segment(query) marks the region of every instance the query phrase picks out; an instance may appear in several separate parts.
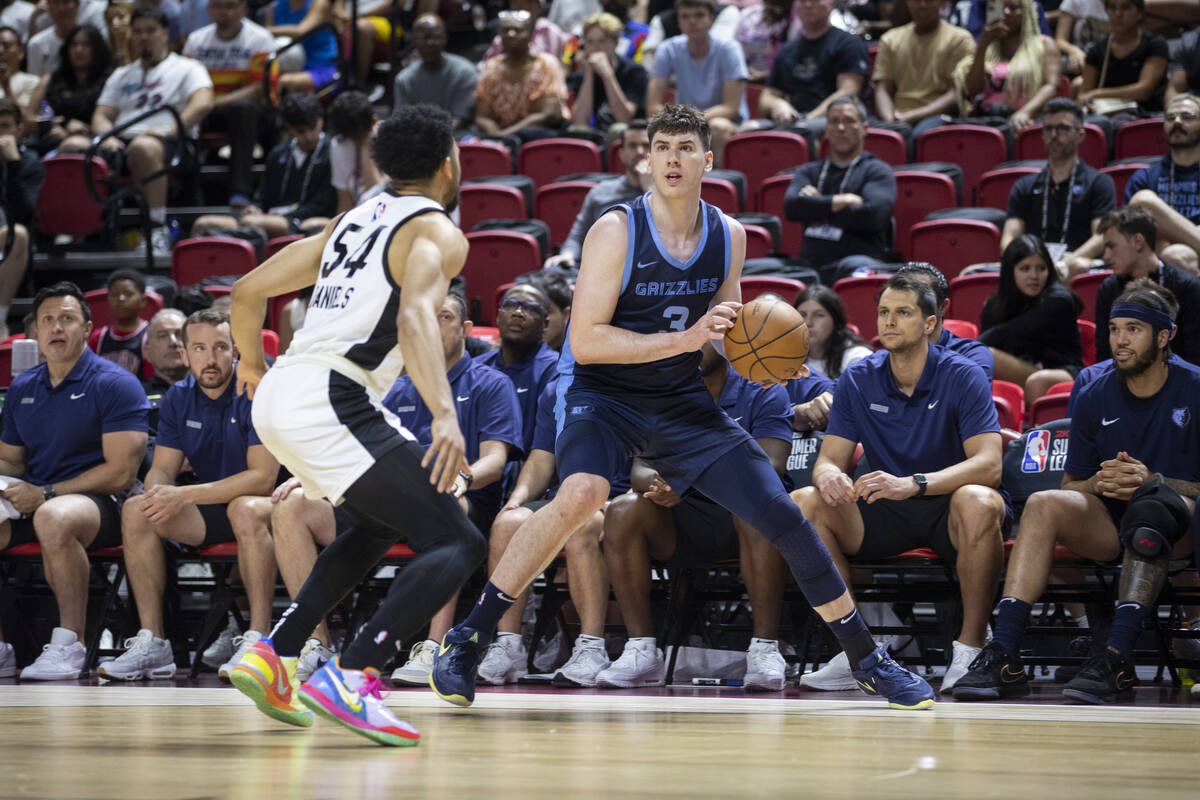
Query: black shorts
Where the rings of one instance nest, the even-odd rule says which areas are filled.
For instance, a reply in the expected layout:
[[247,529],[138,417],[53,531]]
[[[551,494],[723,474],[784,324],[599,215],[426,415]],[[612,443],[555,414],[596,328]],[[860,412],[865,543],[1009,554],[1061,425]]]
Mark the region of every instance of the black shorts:
[[734,527],[732,513],[702,495],[690,493],[683,497],[680,503],[669,509],[675,526],[676,536],[676,549],[666,562],[667,568],[674,569],[708,566],[720,561],[739,556],[739,537]]
[[203,504],[196,506],[202,516],[205,527],[204,541],[199,548],[207,548],[220,543],[235,541],[235,535],[228,517],[228,504]]
[[[161,141],[163,149],[163,168],[167,167],[175,156],[179,154],[180,162],[175,169],[182,174],[191,171],[196,157],[193,146],[183,146],[179,137],[170,137],[153,134],[145,134]],[[124,170],[126,159],[126,150],[101,147],[98,153],[108,165],[114,174],[118,174]],[[127,145],[137,136],[122,136],[121,140]]]
[[[122,542],[121,521],[121,505],[114,495],[86,492],[75,493],[91,499],[99,509],[100,522],[97,534],[87,549],[94,550],[120,546]],[[10,520],[10,547],[37,541],[32,516]]]
[[933,549],[941,559],[951,565],[955,563],[957,553],[951,542],[948,530],[948,521],[952,494],[900,500],[880,500],[870,503],[860,499],[857,504],[864,524],[864,536],[859,552],[851,556],[851,561],[877,561],[915,548],[926,547]]

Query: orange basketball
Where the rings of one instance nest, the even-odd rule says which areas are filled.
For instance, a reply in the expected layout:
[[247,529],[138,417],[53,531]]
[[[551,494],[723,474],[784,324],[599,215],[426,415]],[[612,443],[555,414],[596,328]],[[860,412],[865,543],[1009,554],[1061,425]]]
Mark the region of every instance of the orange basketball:
[[781,383],[793,378],[807,359],[809,348],[809,333],[805,321],[798,311],[777,295],[764,294],[745,304],[724,339],[725,356],[737,372],[749,380],[758,383]]

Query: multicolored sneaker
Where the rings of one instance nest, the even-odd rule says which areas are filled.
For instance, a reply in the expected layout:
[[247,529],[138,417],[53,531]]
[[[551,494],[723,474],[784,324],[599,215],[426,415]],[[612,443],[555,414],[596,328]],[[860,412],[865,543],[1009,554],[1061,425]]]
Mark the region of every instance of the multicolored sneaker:
[[311,727],[313,723],[313,714],[297,702],[295,690],[295,672],[298,661],[297,657],[282,657],[277,654],[269,638],[262,638],[255,642],[240,660],[233,665],[230,672],[230,680],[239,691],[253,700],[260,711],[281,722],[302,727]]
[[889,707],[908,710],[924,709],[934,706],[935,694],[927,682],[915,674],[905,669],[892,658],[885,647],[881,645],[859,663],[852,675],[865,694],[886,697]]
[[478,667],[491,638],[477,629],[459,625],[451,629],[443,638],[442,642],[434,656],[433,665],[429,678],[429,685],[440,698],[458,706],[467,707],[473,704]]
[[342,669],[339,658],[335,657],[319,669],[299,690],[299,700],[315,712],[379,744],[391,746],[416,746],[420,740],[420,733],[409,724],[398,719],[384,706],[379,671],[369,667],[364,670]]

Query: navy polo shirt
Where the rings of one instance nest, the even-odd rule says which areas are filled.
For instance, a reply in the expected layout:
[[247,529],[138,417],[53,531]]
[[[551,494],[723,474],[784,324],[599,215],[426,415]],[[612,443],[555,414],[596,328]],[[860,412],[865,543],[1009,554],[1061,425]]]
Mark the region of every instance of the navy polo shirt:
[[786,391],[792,406],[807,403],[823,393],[834,391],[834,383],[820,371],[810,368],[810,375],[806,378],[789,380],[786,384]]
[[1000,431],[989,382],[975,363],[938,346],[930,345],[924,370],[911,397],[901,392],[894,381],[886,350],[879,351],[849,366],[840,377],[836,385],[827,434],[863,444],[865,454],[872,467],[897,476],[937,471],[966,460],[963,441],[980,434]]
[[755,439],[774,438],[790,443],[792,439],[792,423],[794,414],[787,390],[781,384],[765,387],[747,380],[729,366],[726,381],[718,401],[718,406],[732,419],[740,425]]
[[192,374],[170,387],[160,402],[156,446],[172,448],[183,452],[199,482],[214,482],[248,470],[247,453],[249,447],[262,444],[252,424],[250,399],[236,392],[236,380],[232,381],[221,396],[214,400],[208,397],[196,383]]
[[[457,418],[466,443],[466,459],[470,464],[478,460],[480,442],[492,440],[504,442],[519,450],[523,447],[522,423],[518,398],[511,380],[500,372],[465,354],[448,372],[447,377],[456,402]],[[396,414],[422,447],[428,447],[432,441],[431,427],[433,416],[406,374],[398,379],[383,401],[384,406]],[[501,480],[470,492],[466,495],[479,507],[493,513],[500,508],[503,488]]]
[[104,462],[102,434],[124,431],[147,432],[149,404],[138,379],[126,369],[96,355],[86,348],[80,358],[62,382],[56,387],[51,386],[47,364],[43,363],[18,375],[7,392],[1,439],[7,444],[25,448],[26,467],[24,481],[41,486],[68,480]]
[[560,354],[542,342],[529,356],[510,365],[505,364],[500,347],[476,358],[478,362],[499,371],[508,377],[514,386],[520,409],[523,437],[518,445],[527,452],[531,448],[537,413],[538,398],[547,385],[558,376],[556,369]]
[[1200,394],[1200,369],[1185,362],[1168,364],[1168,378],[1158,393],[1148,398],[1139,398],[1129,393],[1117,370],[1109,370],[1078,391],[1072,419],[1065,471],[1084,479],[1098,472],[1102,461],[1114,458],[1121,450],[1145,464],[1152,472],[1159,472],[1168,477],[1189,481],[1200,481],[1200,423],[1196,419]]
[[936,344],[965,358],[979,366],[984,372],[989,381],[994,380],[994,356],[988,346],[978,340],[959,337],[943,327],[943,331]]

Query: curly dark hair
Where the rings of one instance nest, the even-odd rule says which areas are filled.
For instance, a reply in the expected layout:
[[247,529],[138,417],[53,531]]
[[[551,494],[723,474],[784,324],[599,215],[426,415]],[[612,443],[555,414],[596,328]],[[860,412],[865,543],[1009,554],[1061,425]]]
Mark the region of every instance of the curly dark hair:
[[[1173,292],[1148,278],[1140,278],[1129,282],[1122,293],[1116,299],[1112,305],[1131,304],[1167,313],[1172,319],[1177,319],[1180,308],[1178,301]],[[1159,350],[1163,363],[1167,363],[1172,353],[1169,339],[1167,344]],[[1156,335],[1161,328],[1152,325]]]
[[677,134],[695,133],[699,136],[703,150],[708,151],[711,147],[711,131],[704,113],[695,107],[681,104],[665,104],[662,108],[649,122],[647,130],[651,144],[658,133]]
[[280,115],[284,125],[292,129],[312,129],[321,117],[322,111],[320,101],[315,95],[306,93],[291,93],[284,98],[280,110]]
[[516,284],[528,284],[542,291],[551,303],[561,311],[572,305],[573,293],[571,285],[562,273],[553,269],[543,269],[518,276],[515,281]]
[[834,325],[825,353],[826,376],[835,380],[841,373],[841,366],[846,350],[857,345],[865,345],[864,340],[848,327],[848,319],[840,297],[830,288],[820,284],[812,284],[796,299],[795,306],[798,310],[800,305],[809,300],[819,303],[832,318]]
[[331,134],[353,139],[363,136],[371,130],[375,122],[375,113],[367,95],[360,91],[352,90],[340,94],[330,106],[327,118],[327,125]]
[[395,181],[427,180],[433,176],[454,148],[453,125],[451,115],[442,108],[427,104],[415,104],[401,107],[379,125],[371,149],[371,154],[379,168]]

